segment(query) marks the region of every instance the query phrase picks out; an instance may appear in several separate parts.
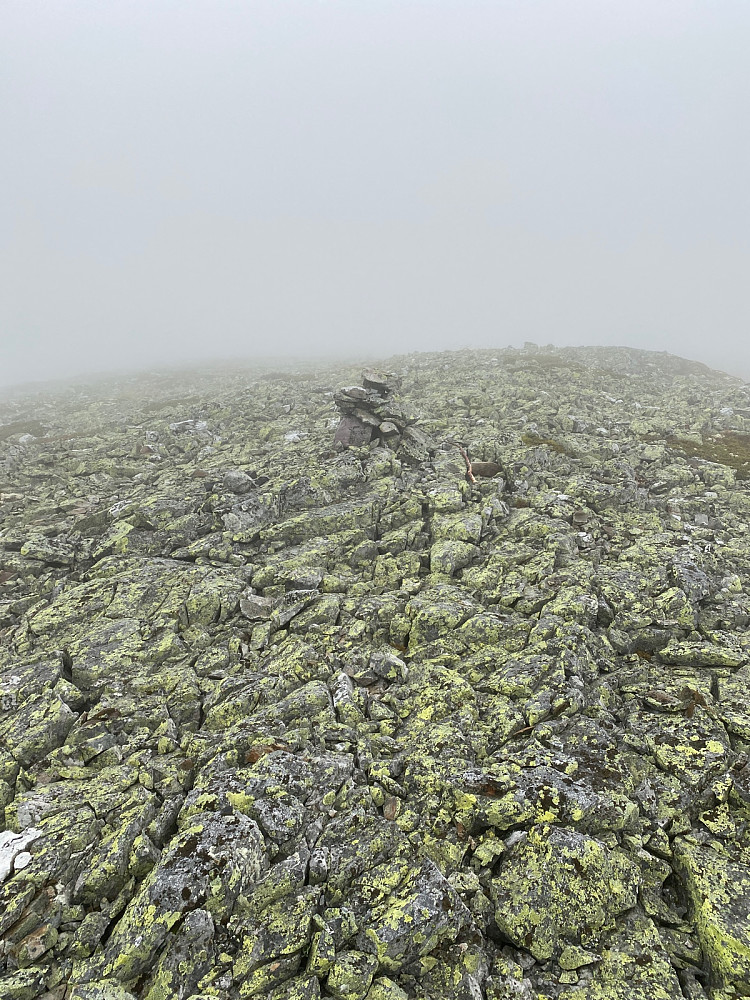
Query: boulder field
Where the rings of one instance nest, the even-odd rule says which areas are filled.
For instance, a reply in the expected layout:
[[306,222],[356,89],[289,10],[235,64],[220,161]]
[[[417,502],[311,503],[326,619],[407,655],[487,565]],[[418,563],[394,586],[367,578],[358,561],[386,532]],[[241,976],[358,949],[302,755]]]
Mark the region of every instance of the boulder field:
[[3,1000],[248,1000],[553,1000],[734,1000],[750,990],[750,385],[672,355],[618,348],[540,348],[405,355],[369,366],[302,363],[179,370],[7,390],[0,397],[0,993]]

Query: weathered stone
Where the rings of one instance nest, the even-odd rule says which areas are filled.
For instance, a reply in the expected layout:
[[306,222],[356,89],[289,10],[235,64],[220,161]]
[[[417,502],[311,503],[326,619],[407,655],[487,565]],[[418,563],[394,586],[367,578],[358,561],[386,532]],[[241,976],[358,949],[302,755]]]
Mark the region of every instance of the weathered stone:
[[618,916],[635,905],[640,881],[637,868],[623,853],[608,850],[602,842],[573,832],[547,827],[534,827],[502,864],[499,877],[493,881],[492,890],[496,921],[500,930],[518,946],[527,949],[538,959],[543,960],[559,956],[568,943],[587,947],[596,946],[603,932],[614,927]]
[[470,923],[469,912],[448,882],[433,863],[427,861],[419,868],[409,872],[406,877],[382,903],[373,908],[357,938],[357,943],[362,950],[373,954],[377,960],[373,968],[381,967],[391,972],[397,971],[405,964],[431,952],[445,939],[455,940],[462,928]]
[[684,874],[686,888],[693,906],[698,936],[714,973],[729,987],[750,982],[750,875],[744,862],[744,853],[729,857],[706,844],[697,843],[692,838],[676,837],[675,842],[675,857],[679,871]]
[[224,475],[222,483],[223,487],[226,491],[240,495],[244,495],[255,488],[255,483],[253,479],[241,470],[229,470]]
[[332,966],[326,981],[326,989],[329,995],[340,1000],[364,1000],[368,993],[375,973],[378,967],[378,960],[372,955],[356,951],[345,951],[337,955]]
[[468,566],[478,553],[475,546],[465,542],[445,540],[436,542],[430,549],[430,568],[432,573],[441,574],[452,576],[460,570]]
[[342,447],[360,447],[366,444],[370,441],[372,434],[372,428],[353,415],[344,415],[340,421],[334,437],[334,445],[338,445]]
[[103,980],[96,982],[90,982],[86,984],[74,985],[69,995],[72,1000],[135,1000],[135,995],[125,989],[116,980]]
[[251,621],[266,620],[270,617],[276,602],[272,599],[253,594],[246,594],[241,597],[239,604],[242,614]]

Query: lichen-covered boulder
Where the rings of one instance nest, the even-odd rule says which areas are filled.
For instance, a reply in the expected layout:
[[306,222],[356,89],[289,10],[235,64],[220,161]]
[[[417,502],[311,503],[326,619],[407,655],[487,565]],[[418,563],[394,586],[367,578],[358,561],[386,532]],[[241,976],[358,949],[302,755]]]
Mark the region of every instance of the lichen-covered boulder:
[[231,912],[240,892],[248,893],[269,864],[257,824],[241,814],[217,817],[205,813],[200,819],[193,817],[191,825],[183,831],[147,878],[126,909],[107,945],[101,962],[89,961],[81,966],[80,976],[84,980],[100,963],[104,971],[124,983],[132,983],[153,967],[155,959],[170,932],[185,915],[201,907],[209,913]]
[[405,878],[385,894],[385,898],[372,908],[356,940],[362,950],[375,955],[377,966],[392,972],[432,951],[445,939],[455,940],[462,929],[470,924],[470,913],[451,886],[432,862],[426,861],[419,867],[406,872]]
[[747,989],[750,978],[750,880],[744,863],[744,852],[727,856],[709,844],[701,844],[688,836],[675,837],[675,860],[685,879],[685,884],[694,912],[699,939],[715,974],[728,988]]
[[596,946],[603,932],[615,926],[618,916],[635,906],[640,882],[638,869],[624,853],[590,837],[556,827],[536,826],[515,846],[492,883],[492,895],[498,928],[513,942],[541,960],[559,956],[566,944],[579,944],[587,947]]

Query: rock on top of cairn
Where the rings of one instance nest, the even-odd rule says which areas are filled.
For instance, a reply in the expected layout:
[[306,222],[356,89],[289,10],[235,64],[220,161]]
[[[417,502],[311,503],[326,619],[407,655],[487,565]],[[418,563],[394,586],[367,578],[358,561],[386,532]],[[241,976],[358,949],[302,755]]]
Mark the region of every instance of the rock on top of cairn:
[[362,379],[363,387],[371,391],[377,392],[381,396],[386,397],[391,395],[401,387],[401,378],[393,373],[375,369],[367,369],[363,372]]

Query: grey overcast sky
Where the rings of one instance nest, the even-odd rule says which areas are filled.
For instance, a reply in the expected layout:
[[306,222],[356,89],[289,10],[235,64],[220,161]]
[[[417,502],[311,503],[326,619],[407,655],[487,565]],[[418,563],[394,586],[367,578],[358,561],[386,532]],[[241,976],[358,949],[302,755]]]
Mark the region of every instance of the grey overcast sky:
[[750,378],[750,2],[739,0],[113,0],[4,0],[0,9],[0,383],[206,359],[288,354],[384,355],[400,351],[517,344],[618,344],[672,351]]

